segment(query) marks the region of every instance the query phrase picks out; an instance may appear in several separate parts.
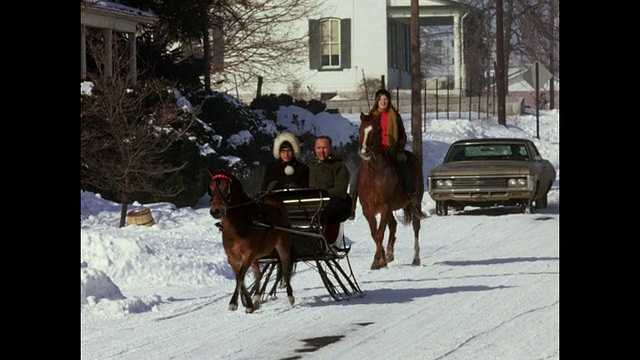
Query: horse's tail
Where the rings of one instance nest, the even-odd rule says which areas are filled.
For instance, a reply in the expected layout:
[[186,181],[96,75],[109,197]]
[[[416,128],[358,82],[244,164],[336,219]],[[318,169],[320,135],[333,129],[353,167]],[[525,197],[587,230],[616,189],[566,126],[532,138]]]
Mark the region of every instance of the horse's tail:
[[410,224],[413,220],[414,215],[411,209],[411,204],[410,202],[402,209],[404,210],[403,223],[405,225],[406,225]]

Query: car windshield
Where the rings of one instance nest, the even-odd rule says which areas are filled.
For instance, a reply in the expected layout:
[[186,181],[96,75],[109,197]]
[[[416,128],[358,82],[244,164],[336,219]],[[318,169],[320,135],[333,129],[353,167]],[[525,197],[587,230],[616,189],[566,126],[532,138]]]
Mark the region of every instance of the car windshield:
[[484,160],[513,160],[528,161],[529,157],[526,148],[524,144],[486,144],[480,144],[466,145],[462,144],[453,146],[448,154],[445,162],[465,161]]

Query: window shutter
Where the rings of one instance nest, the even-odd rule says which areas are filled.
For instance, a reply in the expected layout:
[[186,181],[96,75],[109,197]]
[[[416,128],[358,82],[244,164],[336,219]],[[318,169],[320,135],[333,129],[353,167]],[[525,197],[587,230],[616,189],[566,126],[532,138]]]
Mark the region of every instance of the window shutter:
[[341,36],[341,68],[351,68],[351,19],[341,19],[341,30],[340,28]]
[[309,59],[310,69],[321,69],[321,34],[319,26],[319,21],[315,20],[309,19]]

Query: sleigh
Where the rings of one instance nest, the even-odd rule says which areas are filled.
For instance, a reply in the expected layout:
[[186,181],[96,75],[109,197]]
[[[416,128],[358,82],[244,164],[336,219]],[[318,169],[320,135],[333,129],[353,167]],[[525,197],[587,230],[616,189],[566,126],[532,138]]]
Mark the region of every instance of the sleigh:
[[[358,284],[349,259],[350,245],[346,245],[342,230],[343,224],[329,224],[326,229],[320,222],[320,214],[329,201],[328,193],[324,190],[308,188],[297,188],[295,189],[276,190],[272,192],[278,194],[287,209],[291,224],[290,228],[283,229],[291,233],[292,243],[292,254],[294,266],[299,263],[303,263],[317,271],[324,286],[333,299],[337,301],[344,300],[364,295]],[[275,297],[279,281],[279,259],[275,251],[259,259],[262,270],[261,289],[256,289],[255,283],[250,287],[252,294],[261,293],[263,302],[268,297]],[[330,245],[327,236],[337,237],[335,243]]]

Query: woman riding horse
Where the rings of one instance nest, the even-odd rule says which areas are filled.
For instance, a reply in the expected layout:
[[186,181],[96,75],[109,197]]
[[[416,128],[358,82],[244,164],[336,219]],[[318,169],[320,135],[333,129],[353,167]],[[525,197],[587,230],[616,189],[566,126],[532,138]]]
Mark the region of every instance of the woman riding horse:
[[[400,115],[391,103],[391,94],[385,89],[379,89],[375,94],[375,103],[369,113],[369,115],[380,117],[381,139],[382,149],[394,165],[402,182],[405,191],[411,202],[411,211],[415,217],[422,219],[427,216],[421,211],[416,194],[415,185],[412,180],[410,170],[406,162],[407,159],[404,150],[407,141],[407,137],[403,122]],[[358,194],[357,177],[358,179],[360,170],[359,168],[356,175],[356,181],[351,184],[351,193],[352,203],[351,218],[355,218],[355,210]]]

